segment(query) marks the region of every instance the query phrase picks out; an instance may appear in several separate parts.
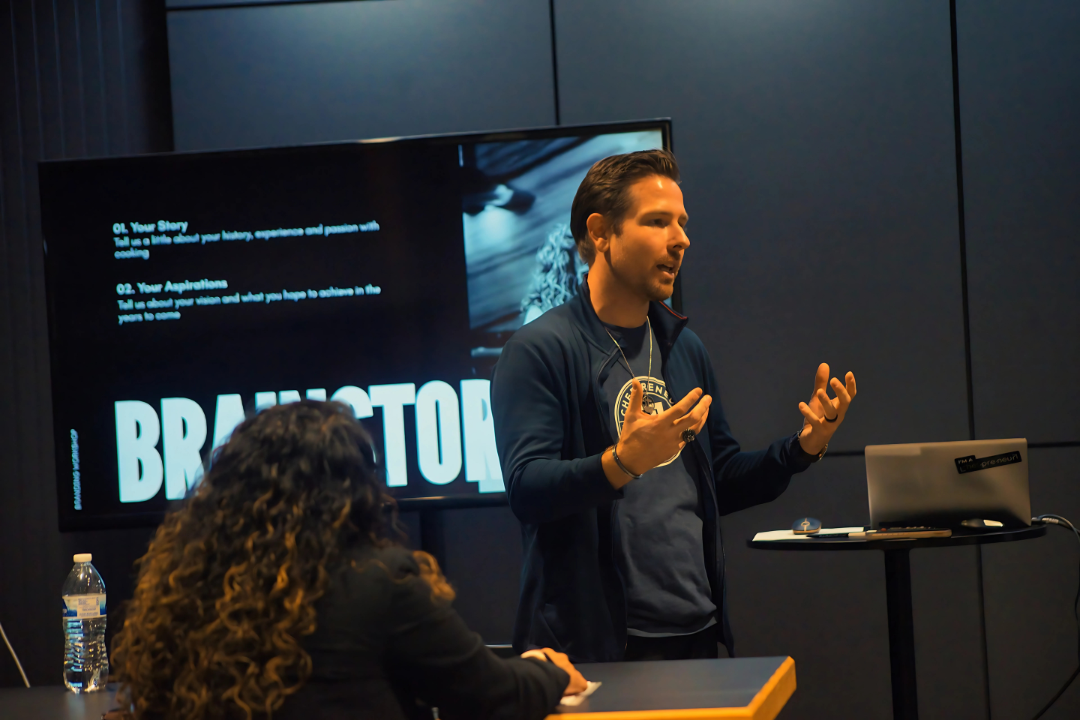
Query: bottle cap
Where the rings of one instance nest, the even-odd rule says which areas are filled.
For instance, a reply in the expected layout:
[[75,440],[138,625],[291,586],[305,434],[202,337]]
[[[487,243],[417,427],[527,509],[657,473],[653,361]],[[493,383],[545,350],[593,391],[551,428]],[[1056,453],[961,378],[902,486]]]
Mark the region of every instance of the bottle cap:
[[79,563],[92,562],[92,553],[81,553],[79,554],[75,554],[73,557],[74,562]]

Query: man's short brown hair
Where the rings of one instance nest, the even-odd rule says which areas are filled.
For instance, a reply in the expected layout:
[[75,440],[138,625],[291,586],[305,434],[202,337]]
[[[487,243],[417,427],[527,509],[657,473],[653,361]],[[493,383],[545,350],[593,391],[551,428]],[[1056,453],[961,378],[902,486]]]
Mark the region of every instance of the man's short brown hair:
[[673,154],[667,150],[657,149],[610,156],[597,162],[592,166],[579,186],[572,205],[570,229],[576,243],[578,252],[584,261],[591,265],[595,255],[595,247],[588,236],[587,219],[592,213],[600,213],[610,224],[615,233],[621,232],[622,222],[630,212],[632,200],[629,189],[633,184],[646,177],[657,175],[669,178],[678,183],[680,179],[678,164]]

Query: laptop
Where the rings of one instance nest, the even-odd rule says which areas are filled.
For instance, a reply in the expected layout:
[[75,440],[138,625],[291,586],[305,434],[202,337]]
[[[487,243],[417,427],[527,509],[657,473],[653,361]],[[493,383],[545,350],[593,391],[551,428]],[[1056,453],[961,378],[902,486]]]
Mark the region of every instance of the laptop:
[[871,527],[921,526],[954,528],[969,520],[988,520],[1000,522],[1006,527],[1022,527],[1031,525],[1027,440],[1011,439],[865,446],[865,458]]

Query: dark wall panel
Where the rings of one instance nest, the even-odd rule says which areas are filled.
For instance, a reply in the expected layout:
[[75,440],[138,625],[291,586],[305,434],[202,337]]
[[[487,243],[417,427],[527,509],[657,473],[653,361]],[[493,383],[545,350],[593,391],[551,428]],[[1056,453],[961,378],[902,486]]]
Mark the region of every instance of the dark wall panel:
[[488,644],[510,644],[519,591],[523,556],[520,525],[508,507],[453,511],[445,513],[447,575],[457,594],[455,607],[470,628],[481,635]]
[[[57,684],[61,682],[63,642],[58,607],[60,589],[75,552],[92,552],[109,588],[110,634],[118,624],[117,605],[130,594],[133,561],[143,553],[150,531],[122,531],[60,535],[57,529],[48,346],[37,186],[38,160],[167,151],[172,148],[163,8],[140,0],[39,0],[5,4],[0,12],[0,192],[0,548],[0,619],[33,684]],[[0,653],[0,687],[22,684],[18,673],[5,648]]]
[[[1032,718],[1058,691],[1078,665],[1077,623],[1072,610],[1077,593],[1079,545],[1074,534],[1063,528],[1048,527],[1047,536],[1023,542],[987,546],[983,549],[986,619],[993,718]],[[1029,449],[1032,513],[1055,513],[1080,523],[1080,493],[1076,492],[1080,462],[1080,448]],[[1075,683],[1043,718],[1057,720],[1080,717],[1080,684]]]
[[348,139],[467,131],[555,124],[549,10],[546,0],[396,0],[392,2],[348,2],[169,12],[168,21],[176,148],[182,150],[289,144]]
[[917,549],[910,553],[917,671],[919,717],[923,720],[952,720],[958,718],[988,718],[992,716],[987,705],[987,679],[982,642],[983,634],[980,617],[982,599],[980,591],[978,549],[970,547]]
[[673,117],[675,149],[683,168],[691,244],[684,269],[685,309],[713,356],[725,395],[722,399],[737,438],[755,448],[799,427],[798,401],[808,398],[817,362],[830,362],[837,374],[853,370],[861,387],[858,403],[832,448],[861,450],[868,443],[962,439],[967,433],[948,4],[841,0],[736,2],[632,0],[615,4],[594,0],[557,1],[556,32],[562,121],[569,123],[657,116]]
[[1080,39],[1080,3],[1058,1],[959,0],[957,10],[966,221],[976,431],[979,437],[1026,437],[1033,442],[1080,441],[1080,415],[1075,411],[1080,394],[1080,217]]

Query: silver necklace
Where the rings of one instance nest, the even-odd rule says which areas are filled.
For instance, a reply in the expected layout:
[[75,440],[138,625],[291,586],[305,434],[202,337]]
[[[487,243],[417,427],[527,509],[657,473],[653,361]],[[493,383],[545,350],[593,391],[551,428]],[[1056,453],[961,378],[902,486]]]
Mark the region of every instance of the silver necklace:
[[[605,330],[618,349],[623,359],[631,378],[635,377],[634,373],[622,348],[619,343],[605,326]],[[651,325],[651,320],[647,317],[647,321],[649,340],[648,378],[651,378],[651,368],[653,348]],[[643,388],[642,411],[647,414],[651,414],[654,403],[647,393]]]

